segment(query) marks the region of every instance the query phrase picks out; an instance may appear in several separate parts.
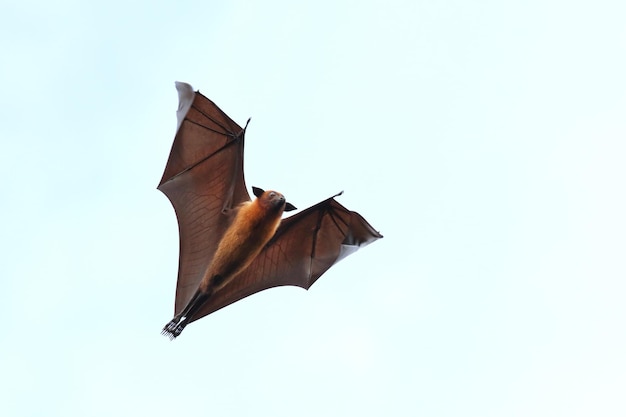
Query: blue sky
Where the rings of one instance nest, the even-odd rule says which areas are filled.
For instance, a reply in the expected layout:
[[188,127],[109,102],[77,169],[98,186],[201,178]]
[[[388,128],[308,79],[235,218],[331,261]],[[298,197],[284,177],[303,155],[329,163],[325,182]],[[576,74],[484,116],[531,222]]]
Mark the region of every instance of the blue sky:
[[[4,2],[0,16],[2,64],[0,68],[0,171],[3,181],[0,228],[0,312],[5,321],[0,343],[0,410],[4,416],[134,416],[138,415],[409,416],[622,416],[626,411],[625,261],[626,233],[624,185],[626,148],[626,6],[620,1],[547,1],[221,2]],[[248,185],[277,189],[301,209],[345,189],[340,202],[365,216],[386,237],[334,266],[307,293],[298,288],[279,288],[250,297],[189,326],[181,337],[172,343],[158,333],[172,315],[178,253],[177,224],[168,199],[156,190],[176,130],[176,80],[188,82],[212,99],[240,124],[253,117],[247,132],[245,171]]]

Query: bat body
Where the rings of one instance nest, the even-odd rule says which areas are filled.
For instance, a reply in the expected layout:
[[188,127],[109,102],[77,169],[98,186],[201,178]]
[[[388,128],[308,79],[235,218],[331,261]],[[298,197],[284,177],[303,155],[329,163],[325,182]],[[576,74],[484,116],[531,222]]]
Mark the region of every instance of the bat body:
[[290,211],[296,209],[291,204],[287,203],[283,195],[274,191],[264,191],[255,187],[258,198],[251,202],[243,202],[238,209],[235,219],[226,231],[218,246],[212,263],[208,268],[199,286],[201,291],[206,292],[211,288],[217,289],[227,283],[237,274],[247,267],[274,235],[279,225],[283,211]]
[[188,324],[238,300],[268,288],[284,285],[295,285],[307,289],[332,265],[358,249],[382,237],[362,216],[345,208],[332,197],[282,220],[283,211],[296,210],[280,193],[252,187],[256,199],[251,201],[246,189],[243,172],[243,150],[245,130],[233,121],[211,101],[185,83],[176,83],[179,95],[178,128],[166,168],[158,188],[169,198],[176,212],[180,235],[180,253],[174,317],[163,329],[162,333],[172,338],[177,337]]
[[162,333],[172,338],[176,338],[190,321],[186,320],[193,315],[212,294],[227,284],[249,265],[274,235],[280,223],[283,212],[297,209],[287,202],[282,194],[274,191],[266,191],[253,187],[257,200],[241,203],[237,210],[235,217],[219,243],[212,261],[202,279],[196,292],[186,307],[165,326]]

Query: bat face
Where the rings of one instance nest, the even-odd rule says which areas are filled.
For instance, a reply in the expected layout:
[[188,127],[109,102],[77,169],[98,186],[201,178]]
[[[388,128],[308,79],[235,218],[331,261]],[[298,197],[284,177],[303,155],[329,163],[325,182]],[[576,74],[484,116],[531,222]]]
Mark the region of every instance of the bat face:
[[291,211],[297,209],[293,205],[287,202],[283,194],[276,191],[271,190],[265,191],[257,187],[253,187],[254,194],[258,199],[260,204],[270,210],[275,211]]
[[285,198],[282,194],[275,191],[265,191],[259,199],[263,204],[275,210],[282,210],[286,202]]

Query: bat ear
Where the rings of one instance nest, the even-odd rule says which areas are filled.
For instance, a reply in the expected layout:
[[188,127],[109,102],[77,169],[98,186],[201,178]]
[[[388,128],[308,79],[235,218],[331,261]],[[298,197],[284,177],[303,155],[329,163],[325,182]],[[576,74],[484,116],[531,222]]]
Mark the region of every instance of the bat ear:
[[261,196],[264,192],[264,190],[260,188],[256,187],[253,186],[252,189],[253,189],[253,193],[257,198],[261,197]]
[[284,211],[292,211],[298,209],[295,206],[288,202],[285,205]]

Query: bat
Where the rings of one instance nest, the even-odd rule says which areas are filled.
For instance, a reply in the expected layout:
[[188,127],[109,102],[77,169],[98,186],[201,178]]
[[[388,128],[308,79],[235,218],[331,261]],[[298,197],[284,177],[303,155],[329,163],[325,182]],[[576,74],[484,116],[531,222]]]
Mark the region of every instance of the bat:
[[297,210],[280,192],[252,187],[255,200],[251,201],[245,184],[243,168],[244,138],[248,122],[243,129],[209,99],[186,83],[176,82],[179,99],[176,134],[164,172],[158,187],[169,199],[175,211],[179,228],[179,265],[175,299],[174,318],[163,327],[162,333],[172,339],[177,338],[188,324],[259,291],[279,286],[291,285],[309,289],[314,282],[334,264],[357,250],[382,237],[361,215],[344,207],[335,200],[340,193],[286,218],[282,218],[283,212]]

